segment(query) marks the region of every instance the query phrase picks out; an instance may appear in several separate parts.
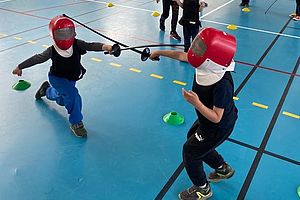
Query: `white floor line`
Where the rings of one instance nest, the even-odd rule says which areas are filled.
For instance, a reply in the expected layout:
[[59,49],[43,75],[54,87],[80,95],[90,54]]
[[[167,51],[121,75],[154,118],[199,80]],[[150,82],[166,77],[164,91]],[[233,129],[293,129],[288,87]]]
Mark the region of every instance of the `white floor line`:
[[205,14],[200,17],[200,19],[202,19],[207,16],[211,14],[212,13],[213,13],[218,10],[229,4],[233,2],[235,0],[232,0],[216,8]]
[[[279,35],[285,37],[293,38],[296,39],[300,39],[300,36],[298,36],[286,34],[275,32],[264,30],[247,27],[237,25],[238,28],[253,31],[258,32],[275,35]],[[229,4],[233,2],[235,0],[230,0],[224,4],[201,16],[201,21],[211,23],[227,26],[230,24],[225,23],[202,19],[205,17],[220,9]],[[151,10],[143,9],[134,7],[115,4],[115,6],[123,7],[125,8],[137,10],[149,12],[154,12]],[[100,3],[101,4],[107,4],[108,2],[99,1],[93,0],[84,0],[84,1]]]
[[[286,34],[275,32],[264,30],[252,28],[248,27],[240,26],[237,25],[238,28],[252,31],[265,33],[275,35],[279,35],[285,37],[293,38],[298,39],[300,39],[300,36],[297,36]],[[202,20],[202,21],[210,23],[211,23],[222,25],[227,26],[230,24],[219,22],[218,22],[210,20]]]
[[[137,10],[149,12],[154,12],[151,10],[144,9],[140,8],[137,8],[135,7],[122,5],[118,4],[114,4],[114,6],[126,8]],[[108,2],[99,1],[93,0],[85,0],[83,1],[94,2],[102,4],[107,4]]]
[[12,0],[3,0],[1,1],[0,2],[0,3],[9,2],[10,1],[14,1]]

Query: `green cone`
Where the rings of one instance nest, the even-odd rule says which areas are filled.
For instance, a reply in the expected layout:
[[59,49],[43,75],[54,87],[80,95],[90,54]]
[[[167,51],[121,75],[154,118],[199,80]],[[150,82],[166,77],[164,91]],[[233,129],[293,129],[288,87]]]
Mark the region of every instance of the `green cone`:
[[21,91],[28,89],[31,85],[30,83],[24,80],[20,80],[11,87],[16,90]]
[[174,112],[171,112],[167,114],[163,117],[163,121],[168,124],[175,125],[182,125],[180,124],[184,123],[184,117],[178,113],[173,111]]

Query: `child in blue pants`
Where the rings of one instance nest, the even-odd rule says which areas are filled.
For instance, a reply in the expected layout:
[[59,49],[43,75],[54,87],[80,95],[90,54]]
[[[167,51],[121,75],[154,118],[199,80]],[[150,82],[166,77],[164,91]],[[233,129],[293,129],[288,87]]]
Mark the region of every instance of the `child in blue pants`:
[[71,125],[70,127],[73,133],[78,137],[87,137],[87,132],[82,122],[83,116],[81,112],[82,108],[82,102],[81,97],[76,86],[76,82],[82,78],[86,71],[81,64],[81,55],[84,55],[88,51],[108,51],[111,55],[112,47],[113,46],[95,42],[89,43],[75,38],[76,35],[74,23],[69,18],[61,16],[57,16],[51,20],[49,26],[51,36],[54,42],[54,44],[43,52],[35,55],[19,64],[13,71],[12,73],[21,77],[23,69],[28,68],[34,65],[42,63],[50,59],[53,61],[48,75],[49,81],[45,81],[38,90],[35,96],[36,99],[40,99],[45,96],[50,100],[56,101],[57,104],[65,107],[69,115],[69,121]]
[[82,104],[81,96],[79,95],[78,90],[75,86],[76,82],[77,81],[73,81],[58,77],[50,75],[49,76],[49,81],[52,86],[53,87],[48,87],[45,94],[47,98],[47,99],[55,101],[58,104],[65,107],[67,109],[69,116],[69,122],[72,124],[77,124],[81,122],[83,118],[83,116],[81,112]]

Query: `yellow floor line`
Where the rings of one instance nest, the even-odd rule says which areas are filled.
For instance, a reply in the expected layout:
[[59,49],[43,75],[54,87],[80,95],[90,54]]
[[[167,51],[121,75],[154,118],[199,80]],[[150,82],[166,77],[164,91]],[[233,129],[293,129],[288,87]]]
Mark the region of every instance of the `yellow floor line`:
[[134,68],[129,68],[129,70],[135,72],[140,73],[141,71],[141,70]]
[[20,37],[14,37],[14,39],[18,40],[22,40],[22,38]]
[[4,37],[8,35],[7,34],[1,33],[0,32],[0,37]]
[[174,80],[173,83],[181,85],[186,86],[187,83],[176,80]]
[[268,106],[258,103],[254,102],[252,102],[252,105],[255,106],[260,107],[258,108],[268,109]]
[[300,116],[295,114],[284,111],[282,114],[293,118],[300,119]]
[[239,100],[239,98],[234,96],[233,99],[234,100]]
[[42,47],[47,48],[51,47],[48,45],[42,45]]
[[108,63],[112,66],[117,67],[121,67],[121,65],[120,64],[112,63]]
[[165,77],[155,74],[150,74],[150,76],[158,79],[163,79]]
[[101,62],[103,60],[96,58],[95,59],[94,57],[90,59],[96,62]]
[[26,42],[28,42],[28,43],[32,44],[36,44],[38,42],[30,40]]

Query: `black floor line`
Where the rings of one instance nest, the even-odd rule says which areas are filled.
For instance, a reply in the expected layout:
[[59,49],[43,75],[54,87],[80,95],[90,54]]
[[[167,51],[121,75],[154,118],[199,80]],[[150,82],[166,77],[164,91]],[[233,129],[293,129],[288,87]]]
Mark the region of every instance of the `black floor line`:
[[[168,190],[180,174],[183,169],[183,167],[178,173],[178,169],[184,164],[182,162],[171,177],[173,181],[168,181],[163,188],[159,193],[155,199],[155,200],[159,200],[162,199],[167,192],[166,187]],[[285,30],[291,20],[291,17],[286,23],[279,33],[268,47],[256,64],[256,65],[260,65],[260,64],[269,52],[279,38],[281,33]],[[257,67],[254,66],[253,68],[245,78],[237,89],[234,94],[236,97],[246,84],[250,78],[254,73],[256,71]],[[241,144],[242,143],[235,140],[229,139],[233,142],[234,141]],[[252,148],[252,146],[251,145],[246,145],[250,148],[254,149],[255,151],[255,147]],[[291,75],[290,79],[295,77]],[[292,73],[296,74],[297,70]],[[250,185],[248,185],[247,190],[249,186]],[[174,175],[178,174],[177,175],[177,176]]]
[[264,151],[264,153],[273,157],[286,161],[290,163],[292,163],[300,166],[300,162],[286,157],[278,154],[272,153],[274,152]]
[[[285,161],[293,164],[300,165],[300,161],[294,160],[292,159],[278,154],[268,151],[265,150],[263,153],[268,155]],[[230,142],[234,143],[247,148],[257,151],[259,150],[259,148],[242,142],[238,141],[234,139],[228,138],[227,140]]]
[[243,143],[243,142],[230,138],[228,138],[227,141],[234,143],[239,145],[253,150],[258,151],[259,148],[248,144],[247,143]]
[[[291,18],[290,18],[283,27],[280,31],[279,33],[268,47],[265,51],[261,57],[255,65],[261,65],[260,64],[264,59],[271,49],[275,44],[281,35],[288,25],[291,20]],[[250,71],[246,77],[239,86],[235,92],[235,94],[233,95],[237,96],[242,89],[246,84],[255,71],[256,71],[257,68],[258,67],[254,66],[252,70]]]
[[[289,90],[294,78],[294,76],[290,76],[289,80],[286,86],[279,102],[273,115],[272,119],[270,123],[257,153],[251,166],[246,178],[240,191],[238,195],[238,200],[244,200],[248,190],[254,176],[259,163],[265,150],[265,148],[271,135],[272,131],[274,127],[278,117]],[[300,61],[300,57],[299,57],[292,73],[296,73],[299,67]]]
[[300,30],[300,27],[294,27],[288,26],[287,28],[293,29]]
[[180,174],[184,168],[184,164],[182,162],[175,171],[168,181],[164,186],[162,189],[158,194],[155,199],[156,200],[161,200],[164,196],[175,181]]

